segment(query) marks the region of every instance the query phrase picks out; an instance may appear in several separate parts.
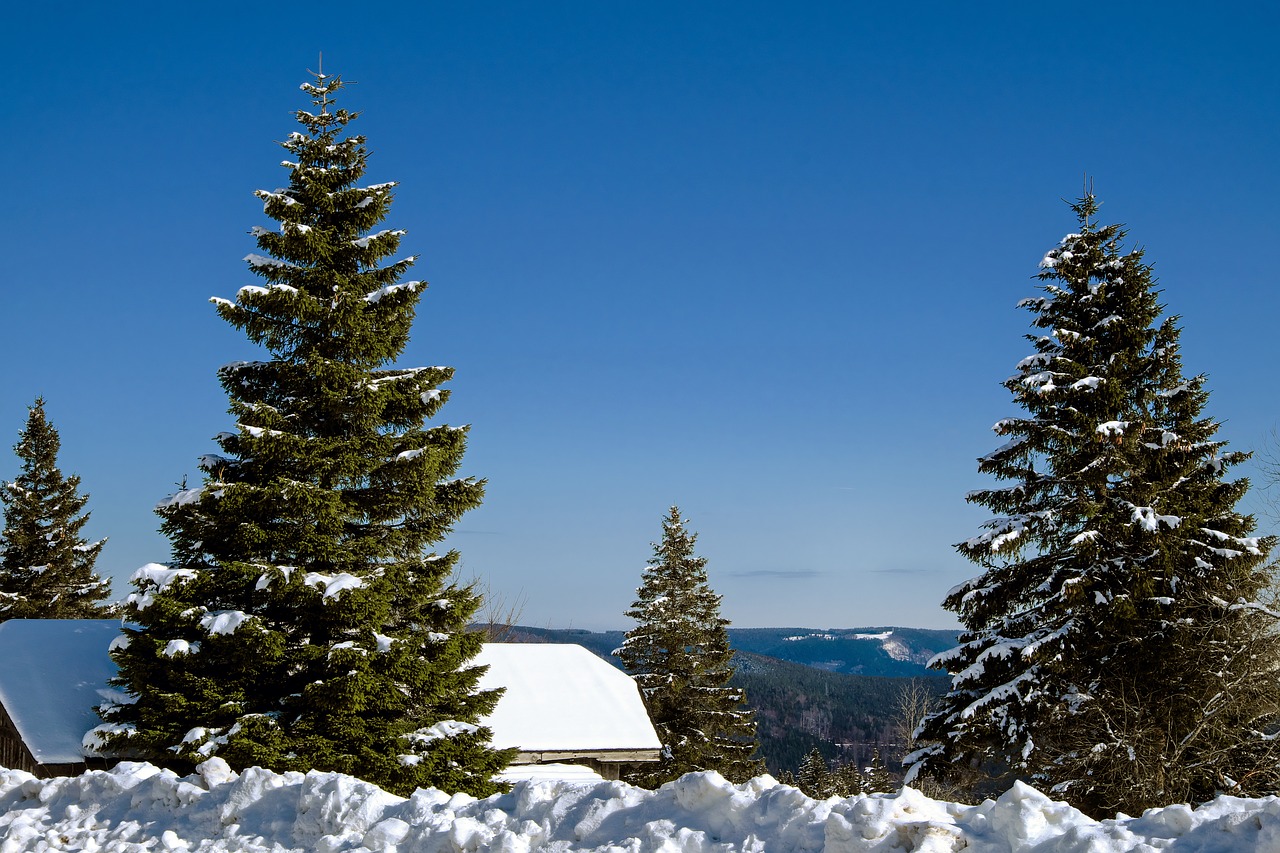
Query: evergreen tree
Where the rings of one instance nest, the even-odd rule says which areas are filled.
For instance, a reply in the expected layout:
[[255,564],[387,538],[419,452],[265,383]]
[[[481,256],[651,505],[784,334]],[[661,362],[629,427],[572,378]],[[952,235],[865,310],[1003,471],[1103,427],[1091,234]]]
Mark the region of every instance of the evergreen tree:
[[57,431],[46,418],[43,398],[37,398],[14,448],[22,463],[19,477],[0,488],[0,501],[4,506],[4,529],[0,537],[0,621],[14,618],[67,619],[108,617],[111,611],[100,603],[109,595],[109,582],[97,576],[93,566],[106,540],[89,543],[80,534],[90,515],[83,511],[89,495],[79,495],[79,476],[64,476],[56,464],[61,442]]
[[114,651],[123,696],[99,709],[107,723],[95,731],[106,748],[184,770],[215,754],[236,767],[259,765],[278,771],[316,769],[348,772],[403,795],[425,785],[482,796],[497,790],[491,778],[511,757],[489,747],[490,731],[478,722],[496,703],[499,692],[476,690],[482,670],[469,664],[482,640],[466,628],[480,601],[472,588],[448,583],[458,554],[429,552],[463,513],[481,503],[484,481],[457,477],[467,430],[423,424],[445,404],[451,368],[389,368],[406,344],[423,282],[401,280],[415,258],[394,259],[403,230],[374,228],[387,216],[395,183],[360,184],[366,165],[365,137],[343,135],[356,115],[334,105],[341,78],[319,75],[303,87],[315,105],[296,114],[302,129],[285,139],[289,187],[256,193],[279,229],[253,228],[260,252],[244,259],[263,284],[242,287],[235,300],[213,299],[220,316],[270,352],[270,360],[229,364],[219,372],[237,428],[216,438],[223,453],[202,457],[203,484],[168,497],[156,508],[173,549],[170,566],[147,565],[135,574],[125,635]]
[[832,774],[833,778],[833,787],[836,795],[845,798],[855,796],[867,790],[866,780],[854,761],[848,761],[835,769]]
[[944,603],[966,626],[959,645],[933,662],[953,674],[951,691],[917,731],[924,746],[906,759],[912,771],[957,780],[967,775],[1021,775],[1098,817],[1172,802],[1203,801],[1222,791],[1249,796],[1275,792],[1280,778],[1278,666],[1280,643],[1267,556],[1275,540],[1252,537],[1253,519],[1234,510],[1248,482],[1226,479],[1227,469],[1247,457],[1214,439],[1219,423],[1201,414],[1207,400],[1204,376],[1183,377],[1177,317],[1165,317],[1142,251],[1122,252],[1123,229],[1095,224],[1097,201],[1089,194],[1073,206],[1080,227],[1045,256],[1039,277],[1046,295],[1021,302],[1034,316],[1033,352],[1004,384],[1027,414],[999,421],[993,429],[1010,440],[979,462],[979,469],[1008,484],[973,492],[968,499],[997,513],[979,535],[957,546],[984,574],[952,589]]
[[694,555],[696,535],[687,531],[678,507],[672,506],[664,523],[663,542],[656,544],[653,562],[645,568],[637,599],[626,614],[637,622],[616,653],[637,681],[664,749],[662,761],[631,776],[633,783],[653,787],[692,771],[714,770],[736,783],[764,772],[763,762],[751,756],[758,750],[753,713],[745,707],[744,691],[727,685],[733,673],[726,621],[720,614],[721,597],[713,593],[708,584],[705,559]]
[[875,748],[865,776],[863,788],[870,793],[889,793],[898,790],[900,786],[895,778],[889,771],[881,757],[879,749]]
[[825,758],[815,746],[806,756],[802,762],[797,775],[797,787],[807,795],[815,799],[825,799],[836,795],[835,780]]

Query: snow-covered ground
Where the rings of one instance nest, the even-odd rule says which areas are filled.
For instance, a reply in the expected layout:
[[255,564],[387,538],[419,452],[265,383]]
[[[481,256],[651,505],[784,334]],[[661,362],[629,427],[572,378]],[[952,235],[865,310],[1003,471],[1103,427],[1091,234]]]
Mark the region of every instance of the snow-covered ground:
[[127,764],[77,777],[41,780],[19,771],[0,771],[0,850],[5,851],[402,851],[691,851],[783,851],[965,853],[1157,851],[1180,853],[1274,853],[1280,850],[1280,798],[1247,800],[1224,797],[1195,810],[1175,805],[1137,817],[1095,822],[1027,787],[1017,787],[996,800],[970,807],[934,801],[909,788],[898,794],[815,801],[766,777],[735,787],[713,773],[691,774],[654,792],[606,781],[520,782],[511,793],[481,800],[429,790],[404,800],[353,778],[334,773],[276,774],[254,768],[237,775],[216,757],[185,779],[147,764]]

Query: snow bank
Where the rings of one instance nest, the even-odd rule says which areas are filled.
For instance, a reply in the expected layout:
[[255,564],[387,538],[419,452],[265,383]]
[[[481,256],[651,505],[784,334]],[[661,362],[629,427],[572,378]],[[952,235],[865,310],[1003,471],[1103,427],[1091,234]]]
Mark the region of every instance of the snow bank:
[[254,768],[237,775],[216,757],[185,779],[147,764],[129,763],[77,777],[41,780],[20,771],[0,771],[0,850],[50,850],[351,851],[606,851],[725,851],[827,851],[831,853],[1051,853],[1146,851],[1237,853],[1280,850],[1280,798],[1247,800],[1223,797],[1196,810],[1174,805],[1133,818],[1096,822],[1026,786],[1016,786],[998,800],[971,807],[934,801],[909,788],[897,794],[816,801],[766,776],[735,787],[714,773],[691,774],[652,793],[617,782],[548,781],[518,783],[511,793],[481,800],[424,789],[403,800],[362,781],[335,773],[277,774]]

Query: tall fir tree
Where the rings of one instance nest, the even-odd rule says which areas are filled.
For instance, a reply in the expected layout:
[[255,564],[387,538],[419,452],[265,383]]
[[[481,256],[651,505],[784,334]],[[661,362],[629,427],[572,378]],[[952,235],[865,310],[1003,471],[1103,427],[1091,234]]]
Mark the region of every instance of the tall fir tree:
[[1252,537],[1253,519],[1235,510],[1248,482],[1227,479],[1227,470],[1248,455],[1224,450],[1215,420],[1201,415],[1208,397],[1203,376],[1183,377],[1177,317],[1165,317],[1142,251],[1122,251],[1123,229],[1095,224],[1098,203],[1090,193],[1073,206],[1080,227],[1045,256],[1039,277],[1045,295],[1019,303],[1034,315],[1033,352],[1004,384],[1027,414],[999,421],[993,429],[1010,440],[979,462],[979,470],[1008,484],[974,492],[967,499],[998,514],[958,549],[985,571],[950,591],[944,603],[966,627],[958,646],[933,661],[953,675],[951,691],[916,731],[924,746],[907,758],[910,779],[923,772],[949,780],[996,775],[1026,777],[1097,817],[1174,802],[1206,800],[1218,792],[1246,795],[1274,793],[1280,780],[1280,752],[1273,734],[1280,729],[1280,640],[1267,555],[1275,540]]
[[60,447],[60,435],[46,417],[43,398],[36,398],[14,450],[22,461],[20,476],[0,487],[0,501],[4,506],[4,529],[0,537],[0,621],[16,618],[55,619],[101,618],[112,614],[102,603],[110,593],[110,584],[95,573],[94,564],[106,541],[87,542],[80,534],[90,515],[84,511],[89,496],[79,494],[80,477],[63,475],[56,462]]
[[213,299],[220,316],[270,352],[270,360],[228,364],[219,371],[237,427],[216,437],[223,453],[202,457],[203,484],[171,496],[156,508],[173,549],[169,566],[150,565],[136,572],[125,634],[114,650],[122,695],[99,710],[105,721],[89,738],[106,748],[184,770],[215,754],[236,767],[259,765],[278,771],[317,769],[348,772],[403,795],[425,785],[482,796],[498,789],[491,778],[511,757],[490,747],[491,732],[479,722],[495,705],[500,692],[477,690],[481,669],[470,664],[482,640],[467,627],[480,602],[473,588],[449,583],[458,554],[431,552],[461,515],[481,502],[484,482],[459,476],[466,428],[423,425],[446,402],[450,367],[390,368],[406,345],[423,282],[402,280],[415,258],[394,259],[403,230],[374,228],[387,216],[395,183],[360,184],[367,158],[364,136],[344,134],[356,115],[334,105],[342,79],[321,74],[302,87],[315,106],[296,113],[302,129],[285,139],[289,187],[256,193],[278,229],[253,228],[259,250],[244,259],[263,284],[241,287],[235,300]]
[[652,788],[692,771],[714,770],[733,782],[741,782],[764,772],[763,762],[752,757],[758,748],[753,713],[745,707],[744,691],[727,685],[734,672],[727,631],[728,621],[720,616],[721,597],[713,593],[708,584],[705,559],[694,554],[696,534],[688,532],[678,507],[672,506],[664,522],[662,542],[655,544],[654,560],[644,570],[637,600],[625,614],[637,622],[617,653],[628,672],[635,676],[664,749],[662,761],[632,775],[632,782]]

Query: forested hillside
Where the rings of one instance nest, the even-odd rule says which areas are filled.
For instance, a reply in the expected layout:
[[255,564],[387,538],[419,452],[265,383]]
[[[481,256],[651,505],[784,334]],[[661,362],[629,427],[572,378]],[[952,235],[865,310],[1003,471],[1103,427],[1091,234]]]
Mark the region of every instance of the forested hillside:
[[[809,750],[817,748],[832,765],[854,762],[860,767],[867,767],[876,748],[887,761],[899,758],[902,751],[898,730],[901,715],[898,708],[902,694],[915,678],[867,676],[830,672],[791,662],[740,651],[736,655],[737,672],[732,683],[746,690],[748,704],[756,713],[758,738],[770,772],[775,774],[784,769],[795,770]],[[932,696],[945,692],[948,680],[935,676],[918,678]]]

